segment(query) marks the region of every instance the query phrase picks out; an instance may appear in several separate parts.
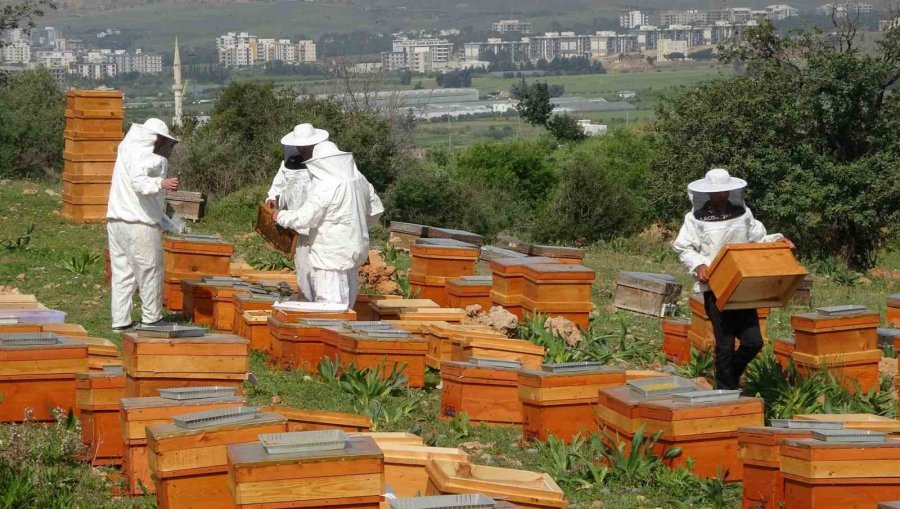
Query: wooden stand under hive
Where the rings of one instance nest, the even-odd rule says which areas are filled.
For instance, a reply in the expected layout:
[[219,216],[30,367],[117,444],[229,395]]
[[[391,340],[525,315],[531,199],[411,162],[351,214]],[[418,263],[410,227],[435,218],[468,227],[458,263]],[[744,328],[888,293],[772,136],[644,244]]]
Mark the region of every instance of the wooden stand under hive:
[[171,311],[181,311],[183,306],[181,291],[181,280],[197,280],[205,276],[228,276],[230,272],[230,259],[234,252],[234,246],[224,242],[213,236],[194,236],[187,235],[179,237],[167,236],[163,238],[164,282],[163,297],[165,306]]
[[599,432],[596,416],[596,407],[599,389],[624,385],[626,381],[624,370],[604,367],[598,363],[576,363],[544,365],[541,370],[521,370],[518,375],[518,393],[523,409],[523,423],[524,435],[526,439],[546,441],[552,435],[567,442],[571,441],[578,433],[587,438],[589,432]]
[[781,472],[781,461],[780,446],[786,440],[812,438],[812,431],[808,429],[801,429],[766,427],[743,427],[738,429],[738,458],[742,464],[743,474],[743,502],[742,509],[780,509],[784,501],[784,482]]
[[478,247],[474,245],[449,239],[442,239],[432,244],[415,244],[410,249],[412,258],[409,275],[409,280],[413,292],[417,292],[418,297],[432,300],[442,306],[448,306],[449,299],[446,284],[448,280],[464,276],[475,275],[475,264],[478,259]]
[[175,416],[207,411],[242,407],[246,400],[242,397],[225,397],[178,400],[159,397],[141,397],[139,398],[123,398],[120,402],[120,413],[122,437],[124,445],[122,472],[125,478],[127,492],[133,495],[142,494],[142,487],[151,491],[155,491],[155,484],[150,474],[146,430],[148,426],[167,423]]
[[106,220],[108,198],[118,145],[123,138],[123,93],[115,90],[72,90],[67,93],[64,158],[62,208],[62,216],[69,220],[79,222]]
[[584,331],[588,328],[590,314],[593,308],[591,297],[591,289],[595,276],[595,271],[581,265],[552,263],[546,264],[529,264],[524,267],[523,272],[525,283],[521,302],[524,314],[533,316],[538,314],[550,317],[560,316],[572,321]]
[[88,371],[88,358],[87,347],[84,343],[66,339],[61,339],[52,334],[36,333],[21,333],[0,337],[0,414],[0,422],[21,422],[25,420],[26,412],[31,413],[30,420],[55,422],[52,410],[58,408],[64,413],[76,409],[76,373]]
[[789,246],[784,242],[764,243],[729,244],[722,248],[709,267],[709,286],[717,298],[716,304],[720,310],[782,307],[786,305],[807,275],[807,271],[798,264]]
[[548,474],[542,473],[437,460],[433,460],[427,467],[429,483],[426,495],[481,493],[490,496],[501,497],[521,508],[547,509],[568,507],[564,493]]
[[150,472],[155,482],[157,497],[157,506],[161,509],[214,509],[234,507],[228,483],[228,465],[226,447],[234,444],[257,443],[259,434],[282,433],[286,431],[286,419],[279,414],[265,413],[248,420],[234,423],[216,424],[214,419],[210,419],[210,424],[189,428],[170,423],[150,425],[146,429]]
[[476,359],[479,363],[450,361],[442,363],[440,372],[442,384],[440,419],[450,419],[461,413],[465,413],[472,422],[480,422],[492,424],[521,425],[523,418],[522,404],[518,395],[518,372],[521,368],[521,364],[513,363],[501,363],[510,367],[498,366],[493,362]]
[[343,448],[334,450],[273,454],[268,454],[262,443],[233,445],[227,447],[229,470],[229,484],[236,509],[265,509],[278,507],[305,508],[335,507],[342,509],[379,509],[384,489],[384,462],[382,452],[370,437],[349,437]]
[[662,320],[663,344],[663,350],[667,359],[672,362],[681,365],[685,365],[689,363],[691,358],[691,343],[688,337],[690,329],[690,322],[681,320],[667,319]]
[[446,290],[448,301],[448,306],[463,309],[473,305],[479,305],[483,311],[488,311],[492,306],[490,294],[492,287],[492,276],[464,276],[453,279],[449,279],[446,283]]
[[126,396],[131,397],[157,396],[159,388],[210,386],[222,386],[235,387],[239,392],[247,376],[249,357],[249,340],[230,334],[214,334],[197,337],[175,338],[155,338],[143,337],[136,334],[124,334],[123,339],[123,365],[126,375]]
[[397,497],[413,497],[420,496],[427,492],[429,479],[427,470],[427,466],[434,460],[446,461],[456,463],[470,463],[470,456],[462,450],[457,448],[449,448],[431,447],[420,445],[388,445],[378,444],[384,454],[385,472],[385,482],[393,491]]
[[121,424],[119,412],[120,401],[125,391],[125,375],[121,372],[90,372],[76,374],[76,398],[79,416],[81,420],[82,440],[86,448],[85,457],[95,466],[104,465],[121,464],[124,450],[121,431]]

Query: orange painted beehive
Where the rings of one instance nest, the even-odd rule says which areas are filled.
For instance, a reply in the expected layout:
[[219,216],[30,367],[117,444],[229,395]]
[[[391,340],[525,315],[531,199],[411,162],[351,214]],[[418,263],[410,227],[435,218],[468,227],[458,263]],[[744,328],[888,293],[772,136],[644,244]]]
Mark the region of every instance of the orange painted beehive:
[[278,414],[284,416],[287,420],[287,431],[309,431],[335,429],[343,430],[349,433],[354,432],[364,432],[372,429],[372,420],[367,416],[356,414],[311,410],[277,405],[263,408],[261,410]]
[[111,176],[100,174],[76,175],[68,175],[62,174],[63,186],[63,194],[67,196],[78,197],[94,197],[107,199],[109,194],[111,183]]
[[797,352],[816,356],[873,350],[878,348],[877,339],[877,330],[880,318],[878,313],[861,310],[846,313],[830,314],[825,314],[818,311],[811,313],[791,316],[791,323],[794,333]]
[[378,444],[384,454],[385,476],[385,482],[399,498],[420,496],[427,492],[429,479],[427,470],[427,466],[434,460],[446,461],[456,463],[470,463],[470,455],[458,448],[452,448],[430,447],[422,445],[388,445]]
[[518,395],[518,371],[522,368],[477,365],[467,362],[448,361],[441,364],[440,372],[442,382],[440,419],[449,419],[464,412],[472,422],[495,424],[521,425],[523,421],[522,405]]
[[603,388],[621,386],[626,382],[624,370],[600,366],[593,363],[570,363],[558,365],[546,365],[540,370],[521,370],[518,375],[518,393],[523,409],[523,429],[525,439],[547,441],[549,434],[568,442],[579,433],[586,437],[589,432],[599,432],[595,411],[598,400],[598,391]]
[[776,338],[773,343],[774,352],[777,363],[784,369],[789,365],[793,354],[795,350],[794,338]]
[[691,343],[688,337],[688,333],[690,329],[690,322],[679,320],[665,319],[662,321],[663,343],[663,350],[665,355],[668,360],[677,364],[686,364],[690,362],[691,354]]
[[247,377],[249,358],[249,340],[230,334],[214,334],[190,338],[155,338],[143,337],[136,334],[124,334],[123,339],[123,366],[126,373],[126,395],[130,397],[155,396],[160,388],[220,385],[240,388]]
[[76,401],[82,427],[82,440],[86,448],[85,456],[92,465],[100,465],[121,464],[124,448],[121,432],[121,423],[119,413],[119,405],[125,390],[125,373],[99,372],[88,372],[76,374]]
[[370,437],[349,437],[344,448],[334,450],[277,454],[269,455],[261,443],[233,445],[227,447],[229,485],[236,509],[301,508],[333,507],[343,509],[379,509],[384,491],[384,461],[382,452]]
[[186,316],[190,317],[190,321],[199,325],[213,325],[213,307],[212,294],[214,285],[207,283],[202,279],[197,280],[181,280],[182,294],[182,311]]
[[[121,355],[117,346],[111,341],[105,338],[101,338],[82,336],[75,336],[66,331],[67,329],[76,333],[80,333],[79,329],[84,330],[80,325],[76,328],[64,327],[59,328],[43,326],[44,332],[51,332],[47,329],[54,329],[60,332],[52,332],[72,341],[82,342],[86,344],[88,349],[88,362],[90,371],[101,372],[105,366],[121,366]],[[60,325],[75,325],[73,324],[57,324]]]
[[183,291],[182,282],[189,280],[199,281],[202,277],[202,274],[194,273],[175,273],[165,272],[163,283],[163,301],[166,308],[171,311],[176,312],[183,311],[183,299],[184,295]]
[[250,340],[250,349],[263,352],[271,352],[272,338],[268,325],[268,320],[272,315],[272,310],[254,310],[242,312],[241,317],[235,320],[236,327],[235,334]]
[[[642,425],[639,405],[649,399],[640,395],[627,386],[613,387],[600,389],[598,393],[597,418],[601,433],[610,440],[605,438],[606,442],[618,441],[629,442],[636,432]],[[660,399],[671,399],[668,395]]]
[[148,426],[167,423],[175,416],[207,411],[242,407],[246,400],[242,397],[228,397],[182,400],[165,399],[160,397],[139,397],[120,399],[119,415],[121,423],[121,437],[124,443],[122,470],[128,493],[134,495],[142,493],[143,489],[155,491],[155,484],[150,476],[146,429]]
[[900,434],[900,420],[894,419],[887,417],[870,414],[859,413],[857,414],[799,414],[794,416],[794,419],[801,421],[817,421],[838,422],[842,423],[844,429],[852,429],[886,433],[891,434]]
[[764,243],[730,244],[721,249],[709,267],[709,285],[717,298],[717,305],[720,310],[735,309],[751,309],[765,307],[784,307],[807,275],[807,271],[799,265],[790,248],[785,242]]
[[411,246],[410,251],[412,257],[409,275],[409,280],[413,292],[417,292],[418,297],[433,300],[442,306],[449,306],[449,297],[446,285],[448,280],[464,276],[475,275],[475,264],[478,259],[479,248],[474,245],[449,239],[441,239],[438,245],[418,244]]
[[458,308],[464,308],[474,305],[479,305],[483,311],[489,310],[492,306],[490,294],[492,287],[492,276],[465,276],[447,280],[446,289],[448,306]]
[[101,221],[105,220],[108,203],[108,196],[77,196],[62,194],[62,217],[69,220],[79,222],[86,222]]
[[297,322],[302,319],[317,319],[336,320],[357,321],[356,313],[351,309],[341,312],[323,312],[297,311],[273,308],[273,316],[283,322]]
[[479,493],[494,497],[501,497],[521,508],[547,509],[568,507],[564,493],[548,474],[526,471],[438,460],[434,460],[426,467],[429,478],[428,490],[425,495],[442,495]]
[[794,509],[866,509],[875,508],[879,502],[895,499],[900,491],[900,441],[888,441],[877,443],[864,443],[832,442],[811,439],[786,441],[781,447],[782,464],[781,469],[784,479],[785,506]]
[[812,438],[812,430],[768,427],[743,427],[738,429],[738,458],[742,464],[743,474],[743,500],[742,509],[779,509],[784,500],[784,481],[780,470],[781,464],[780,446],[786,440]]
[[66,112],[65,119],[66,117],[64,136],[79,139],[101,138],[112,136],[116,136],[120,139],[124,138],[123,127],[123,115],[121,111],[109,110],[106,115],[93,115],[86,114],[83,110],[78,113],[70,110]]
[[444,308],[421,308],[404,310],[399,314],[400,321],[411,321],[415,322],[432,321],[441,321],[453,324],[458,324],[464,320],[466,316],[465,310],[460,308],[446,307]]
[[523,272],[525,283],[521,301],[524,313],[532,315],[539,314],[552,317],[561,316],[572,321],[583,329],[587,329],[589,322],[589,316],[593,308],[591,300],[591,289],[595,276],[595,271],[581,265],[552,263],[544,264],[529,264],[524,267]]
[[691,313],[690,328],[688,336],[692,346],[702,352],[708,351],[713,349],[715,344],[715,339],[711,322],[706,312],[704,303],[701,296],[692,293],[689,299],[689,306]]
[[341,325],[342,319],[304,319],[290,323],[277,318],[277,314],[268,318],[268,328],[273,344],[272,353],[281,365],[290,369],[301,369],[307,371],[315,371],[318,364],[325,356],[324,327]]
[[478,331],[461,331],[452,337],[452,350],[451,357],[453,361],[466,362],[472,357],[513,361],[519,361],[526,369],[540,369],[545,353],[545,347],[523,340],[511,339],[489,333],[485,333]]
[[0,334],[32,333],[42,332],[42,326],[39,324],[13,323],[8,324],[0,324]]
[[40,344],[28,344],[36,341],[20,341],[8,337],[0,341],[0,407],[0,422],[22,422],[28,410],[32,413],[32,419],[38,421],[55,421],[51,409],[59,408],[64,412],[76,409],[76,373],[88,371],[88,357],[87,346],[80,342],[50,336]]
[[95,176],[107,176],[111,177],[114,170],[115,160],[115,155],[97,157],[98,160],[88,160],[81,155],[77,156],[77,160],[72,160],[73,154],[64,154],[64,158],[63,175],[70,177]]
[[524,267],[529,264],[555,263],[554,259],[547,257],[526,257],[522,258],[503,258],[490,260],[488,265],[492,272],[492,286],[490,294],[492,305],[501,306],[521,320],[525,317],[521,302],[525,289]]
[[193,236],[175,237],[167,236],[163,238],[164,284],[164,303],[171,311],[181,311],[181,295],[175,296],[173,292],[180,292],[180,280],[188,280],[199,279],[203,276],[228,276],[230,271],[230,259],[234,252],[234,246],[213,237]]
[[228,465],[226,447],[235,444],[257,443],[259,434],[286,432],[286,421],[283,416],[271,413],[263,413],[250,420],[228,424],[212,424],[197,428],[185,428],[171,422],[151,425],[146,428],[149,464],[157,495],[157,506],[161,509],[176,509],[180,508],[205,509],[234,508],[228,483]]
[[235,293],[235,286],[215,286],[212,290],[213,316],[213,328],[220,331],[233,331],[235,319],[235,310],[233,297]]
[[91,118],[97,118],[116,117],[110,113],[122,112],[123,107],[124,95],[121,91],[115,90],[71,90],[66,93],[66,115],[83,116]]
[[394,300],[381,300],[369,303],[370,308],[375,312],[379,320],[398,320],[401,312],[412,309],[431,308],[436,308],[440,307],[437,303],[429,299],[398,299]]
[[[461,339],[463,334],[469,337],[479,336],[483,337],[505,339],[504,335],[493,331],[489,326],[467,325],[453,325],[443,321],[427,322],[421,328],[421,332],[428,342],[428,351],[426,357],[426,364],[435,369],[440,369],[440,362],[452,360],[453,344],[455,338]],[[403,322],[398,322],[396,326],[403,327]]]
[[858,390],[865,393],[872,389],[878,390],[880,384],[879,363],[882,357],[882,351],[878,349],[864,351],[822,355],[809,355],[796,351],[791,355],[799,374],[807,376],[819,370],[826,370],[833,374],[847,390],[854,392]]
[[122,134],[104,134],[94,138],[75,138],[67,136],[64,139],[64,149],[65,153],[78,154],[82,154],[86,156],[101,155],[116,153],[119,144],[122,138]]
[[368,368],[372,370],[380,370],[382,377],[387,377],[393,370],[402,371],[408,378],[407,386],[417,388],[425,387],[425,360],[428,344],[423,337],[416,335],[411,335],[404,337],[380,337],[380,331],[370,331],[358,334],[344,333],[337,336],[335,345],[340,365],[345,368],[352,363],[359,369]]
[[691,403],[672,400],[644,402],[640,404],[640,418],[646,434],[663,432],[657,445],[661,452],[678,446],[682,451],[681,455],[666,462],[673,467],[684,464],[688,457],[694,459],[694,473],[704,477],[713,478],[726,469],[730,472],[728,480],[737,481],[742,479],[742,469],[737,457],[737,428],[749,426],[760,426],[764,425],[763,401],[755,398],[741,398],[737,400],[712,403]]
[[900,327],[900,294],[892,294],[887,297],[886,322],[895,327]]
[[374,311],[370,305],[371,303],[382,300],[398,300],[403,298],[399,295],[359,294],[353,308],[357,315],[357,320],[364,321],[375,321],[379,320],[378,314]]

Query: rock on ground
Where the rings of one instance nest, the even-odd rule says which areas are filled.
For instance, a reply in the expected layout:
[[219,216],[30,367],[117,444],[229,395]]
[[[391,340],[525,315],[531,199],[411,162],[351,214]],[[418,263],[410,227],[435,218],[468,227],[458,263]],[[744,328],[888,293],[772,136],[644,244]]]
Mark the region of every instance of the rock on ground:
[[518,327],[518,320],[516,316],[499,306],[493,306],[488,312],[484,312],[481,306],[476,304],[466,307],[466,317],[463,323],[470,324],[486,325],[497,331],[509,336],[515,333]]
[[20,292],[17,288],[8,286],[0,285],[0,295],[20,295]]
[[563,338],[569,346],[576,346],[582,341],[583,335],[575,323],[563,317],[552,317],[545,320],[544,329]]
[[395,267],[387,264],[384,260],[380,251],[376,250],[369,250],[368,260],[360,269],[359,278],[360,286],[366,287],[371,289],[378,294],[396,294],[400,293],[400,287],[393,278],[396,271]]

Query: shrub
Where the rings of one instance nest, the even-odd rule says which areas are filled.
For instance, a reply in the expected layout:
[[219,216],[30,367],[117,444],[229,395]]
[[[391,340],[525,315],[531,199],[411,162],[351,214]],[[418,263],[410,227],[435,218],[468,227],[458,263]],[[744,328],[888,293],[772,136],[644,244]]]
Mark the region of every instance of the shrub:
[[539,141],[508,141],[508,142],[474,145],[461,152],[456,158],[454,176],[460,181],[475,187],[512,193],[515,199],[528,203],[529,208],[545,200],[547,191],[555,187],[558,177],[552,166],[549,155],[553,147]]
[[0,81],[0,176],[19,178],[23,177],[58,176],[62,168],[63,134],[65,123],[65,97],[46,69],[40,69],[11,75],[7,81]]
[[585,135],[579,126],[576,120],[567,114],[555,115],[548,121],[547,128],[554,137],[561,142],[572,142],[584,140]]

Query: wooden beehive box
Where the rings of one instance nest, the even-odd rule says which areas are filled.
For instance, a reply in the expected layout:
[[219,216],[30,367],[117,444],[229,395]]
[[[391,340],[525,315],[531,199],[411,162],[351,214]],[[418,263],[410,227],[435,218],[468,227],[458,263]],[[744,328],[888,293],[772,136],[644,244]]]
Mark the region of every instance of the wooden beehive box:
[[207,411],[242,407],[246,400],[242,397],[230,397],[184,400],[172,400],[159,397],[138,397],[120,399],[119,415],[124,446],[122,473],[125,478],[127,492],[134,495],[142,493],[142,486],[148,490],[155,491],[155,485],[150,475],[147,442],[146,428],[151,425],[167,423],[175,416]]
[[[324,326],[312,326],[297,322],[290,322],[279,320],[276,315],[268,317],[268,328],[273,344],[272,352],[281,366],[291,369],[301,369],[307,371],[315,371],[318,364],[325,356]],[[340,325],[340,320],[335,320],[331,325]]]
[[367,431],[372,428],[372,420],[367,416],[357,414],[312,410],[277,405],[261,409],[267,412],[272,412],[284,416],[287,420],[287,431],[309,431],[335,429],[343,430],[349,433],[355,433]]
[[370,308],[375,312],[379,320],[398,320],[401,312],[411,309],[430,308],[436,308],[440,307],[437,303],[429,299],[397,299],[393,300],[378,300],[369,304]]
[[579,248],[562,246],[542,245],[531,245],[529,249],[529,255],[539,257],[548,257],[556,259],[561,263],[580,264],[585,255],[585,250]]
[[63,188],[63,195],[79,198],[96,198],[107,199],[111,188],[111,176],[100,174],[95,175],[91,174],[85,175],[70,175],[62,174]]
[[106,115],[94,116],[87,114],[82,110],[77,113],[74,111],[70,110],[65,113],[66,118],[64,136],[76,138],[87,138],[113,136],[118,136],[120,139],[124,137],[123,126],[123,120],[124,116],[122,111],[109,110]]
[[423,225],[391,221],[389,225],[389,243],[393,246],[400,249],[408,249],[415,244],[416,240],[427,235],[427,227]]
[[433,301],[441,306],[448,306],[449,300],[448,294],[446,288],[447,277],[439,276],[428,276],[416,274],[410,274],[408,278],[410,285],[412,295],[420,299],[425,299]]
[[201,279],[199,280],[181,280],[182,294],[182,310],[185,315],[189,317],[192,322],[199,325],[213,325],[213,304],[212,297],[213,285],[205,282]]
[[470,455],[458,448],[451,448],[431,447],[420,445],[379,445],[384,455],[385,475],[385,482],[397,496],[402,498],[419,496],[427,492],[429,479],[427,469],[428,464],[435,460],[446,461],[456,463],[470,463]]
[[846,314],[828,315],[817,312],[791,316],[791,325],[794,331],[797,352],[810,355],[820,355],[837,354],[871,350],[878,348],[877,341],[877,330],[880,318],[878,313],[865,311]]
[[111,342],[101,338],[89,338],[86,330],[82,325],[73,323],[40,323],[41,331],[74,338],[80,338],[89,344],[89,354],[91,353],[90,348],[93,345],[116,346]]
[[370,337],[364,334],[343,333],[338,336],[336,345],[338,358],[341,365],[345,367],[352,363],[359,369],[368,368],[372,370],[381,370],[382,377],[386,377],[395,369],[399,370],[405,365],[402,371],[408,378],[407,386],[415,388],[425,387],[425,360],[428,344],[423,337],[416,335],[411,335],[407,337],[389,338]]
[[97,160],[88,160],[80,156],[77,158],[81,160],[73,160],[66,158],[72,154],[64,154],[64,162],[63,175],[70,176],[103,175],[111,177],[114,169],[115,160],[115,156],[97,156]]
[[230,334],[213,334],[192,338],[151,338],[126,333],[123,337],[123,366],[126,373],[126,394],[130,397],[156,395],[159,388],[222,385],[240,387],[247,376],[249,357],[249,340]]
[[695,462],[693,471],[698,475],[710,478],[717,477],[719,470],[729,469],[729,480],[742,480],[741,464],[737,460],[737,431],[739,427],[764,425],[763,401],[755,398],[740,398],[739,400],[716,403],[688,403],[672,400],[650,401],[639,404],[640,417],[645,433],[652,434],[659,431],[663,432],[657,445],[663,451],[677,446],[683,453],[669,462],[672,467],[684,464],[687,458],[693,458]]
[[465,309],[469,306],[478,305],[485,311],[489,310],[492,306],[490,294],[492,287],[492,276],[464,276],[462,277],[450,279],[446,281],[446,290],[448,306],[452,307]]
[[709,268],[709,285],[717,298],[717,305],[720,310],[737,309],[750,309],[764,307],[784,307],[791,298],[794,292],[807,275],[807,271],[799,265],[788,245],[781,242],[766,243],[730,244],[721,249]]
[[210,239],[200,239],[188,237],[177,237],[165,236],[162,243],[164,252],[164,268],[167,273],[192,274],[211,276],[228,276],[230,269],[230,260],[234,252],[234,246],[220,240]]
[[351,509],[378,509],[384,492],[384,461],[382,452],[370,437],[350,437],[343,449],[326,451],[269,455],[260,443],[232,445],[227,447],[229,467],[229,484],[236,509],[264,509],[276,507],[315,508],[329,506]]
[[119,413],[119,405],[125,390],[125,377],[123,373],[85,372],[76,374],[76,403],[81,422],[82,440],[86,448],[85,457],[94,466],[102,465],[121,464],[124,449],[121,432],[121,423]]
[[442,383],[440,418],[449,419],[464,412],[472,422],[482,422],[492,424],[522,425],[523,417],[522,405],[518,395],[518,369],[479,366],[465,362],[442,362],[440,371]]
[[693,346],[699,350],[704,351],[711,349],[715,344],[715,340],[711,322],[706,312],[704,303],[701,296],[692,293],[689,299],[689,307],[691,315],[689,338]]
[[353,308],[357,315],[357,320],[364,321],[375,321],[379,320],[379,317],[369,304],[381,300],[398,300],[403,298],[399,295],[362,294],[359,294]]
[[792,417],[797,420],[817,421],[841,422],[844,429],[852,429],[886,433],[893,434],[900,434],[900,420],[890,418],[871,414],[859,413],[855,414],[799,414]]
[[[640,418],[641,414],[639,405],[650,399],[640,395],[626,386],[603,388],[598,391],[597,417],[601,433],[628,443],[636,431],[643,425]],[[658,398],[661,400],[670,400],[670,396]]]
[[738,429],[738,459],[742,463],[743,475],[743,508],[780,509],[784,499],[784,481],[780,470],[781,464],[780,446],[786,440],[812,438],[812,430],[765,427],[743,427]]
[[264,352],[270,352],[272,345],[272,336],[269,328],[268,321],[272,314],[271,310],[254,310],[243,312],[239,320],[235,320],[238,328],[234,333],[249,340],[251,349]]
[[524,340],[510,339],[480,332],[460,331],[458,335],[454,336],[451,356],[453,361],[464,362],[473,357],[518,361],[526,368],[533,369],[540,369],[546,351],[544,347]]
[[599,432],[595,413],[598,400],[598,392],[601,388],[621,386],[626,382],[624,370],[605,367],[599,367],[583,371],[561,372],[553,372],[545,370],[521,370],[518,375],[518,393],[523,409],[523,434],[526,439],[547,441],[549,434],[568,442],[580,433],[585,437],[591,432]]
[[429,478],[428,495],[480,493],[490,496],[502,497],[518,507],[544,509],[568,507],[563,491],[548,474],[455,462],[451,461],[433,460],[427,467]]
[[0,342],[0,416],[0,422],[22,422],[28,409],[32,412],[32,419],[38,421],[55,421],[50,409],[59,408],[64,412],[76,409],[76,373],[88,371],[87,346],[83,343],[60,338],[56,344],[15,346]]
[[167,213],[176,214],[185,219],[196,221],[200,220],[204,216],[205,210],[206,196],[202,193],[198,192],[180,191],[168,191],[166,195]]
[[236,286],[214,286],[212,289],[212,306],[213,310],[212,323],[214,330],[233,332],[235,318],[234,295]]
[[273,219],[274,208],[263,203],[259,205],[255,230],[271,247],[285,255],[290,256],[294,255],[299,236],[297,232],[291,229],[280,226]]
[[107,200],[107,196],[91,196],[87,197],[62,194],[62,209],[61,216],[68,220],[78,222],[97,222],[106,220]]
[[435,321],[421,327],[421,333],[428,343],[428,347],[426,355],[426,364],[430,367],[436,369],[440,369],[441,362],[452,360],[452,337],[453,333],[458,332],[458,326],[452,325],[443,321]]
[[887,297],[886,322],[895,327],[900,327],[900,294],[892,294]]
[[248,311],[264,310],[273,311],[273,305],[278,301],[277,297],[270,295],[259,295],[248,292],[240,291],[234,293],[233,299],[235,308],[235,313],[239,314]]
[[484,237],[475,233],[463,230],[439,227],[435,227],[429,226],[426,231],[428,239],[450,239],[461,242],[472,244],[480,247],[484,242]]
[[669,314],[669,308],[674,306],[681,294],[682,287],[673,276],[666,274],[621,271],[617,274],[614,306],[619,309],[623,309],[653,316],[665,316]]
[[204,275],[196,273],[176,273],[164,272],[163,289],[163,301],[164,305],[169,311],[178,312],[183,311],[183,299],[184,295],[183,293],[182,282],[186,280],[200,280]]
[[688,337],[690,329],[690,322],[672,319],[665,319],[662,321],[663,343],[663,350],[667,359],[672,362],[680,365],[689,364],[691,356],[691,343]]
[[524,291],[521,300],[523,311],[526,315],[540,314],[552,317],[560,316],[572,321],[584,330],[589,326],[589,316],[593,308],[591,300],[591,288],[595,275],[593,270],[580,265],[570,264],[548,263],[546,264],[530,264],[525,266],[523,272],[525,283]]
[[805,354],[797,351],[793,352],[792,357],[798,372],[803,376],[807,376],[818,370],[825,369],[832,373],[846,389],[853,393],[860,389],[863,394],[874,388],[877,392],[880,384],[879,363],[882,357],[882,351],[878,349],[864,351],[836,354],[819,355],[817,356]]
[[403,310],[400,314],[400,321],[441,321],[453,324],[458,324],[463,321],[466,316],[465,310],[460,308],[450,308],[419,308]]
[[879,443],[850,443],[830,442],[808,439],[786,441],[781,447],[782,464],[781,469],[784,479],[785,506],[794,509],[851,509],[874,508],[879,502],[895,499],[900,491],[900,441],[890,441]]
[[774,340],[773,347],[776,360],[783,370],[789,365],[793,354],[795,350],[795,345],[794,338],[777,338]]
[[379,447],[406,445],[413,446],[420,446],[424,445],[424,441],[422,437],[408,432],[360,432],[353,433],[349,436],[363,436],[372,438]]
[[[60,335],[67,339],[86,344],[88,349],[88,364],[91,371],[99,372],[103,370],[104,366],[115,365],[121,365],[121,355],[119,350],[115,343],[105,338],[101,338],[82,336],[73,336],[61,331],[67,328],[59,328],[59,332],[53,332]],[[45,332],[49,332],[47,327],[43,327]],[[69,325],[67,324],[58,324],[61,325]]]
[[286,322],[297,322],[302,319],[327,319],[334,320],[357,321],[356,313],[352,309],[341,312],[322,312],[296,311],[273,308],[273,316],[279,320]]
[[478,259],[478,247],[472,244],[456,241],[448,241],[439,245],[417,244],[411,246],[410,251],[412,257],[410,269],[410,276],[426,276],[452,278],[475,274],[475,264]]
[[117,90],[69,90],[66,94],[66,111],[67,115],[78,116],[86,116],[90,118],[98,118],[117,117],[111,114],[121,112],[123,109],[124,93]]
[[228,483],[228,466],[226,447],[234,444],[257,443],[259,434],[272,433],[283,433],[286,429],[286,421],[283,416],[271,413],[263,413],[251,420],[228,424],[215,424],[198,428],[184,428],[170,422],[147,426],[148,462],[157,493],[157,506],[161,509],[189,508],[194,509],[214,509],[234,507]]

